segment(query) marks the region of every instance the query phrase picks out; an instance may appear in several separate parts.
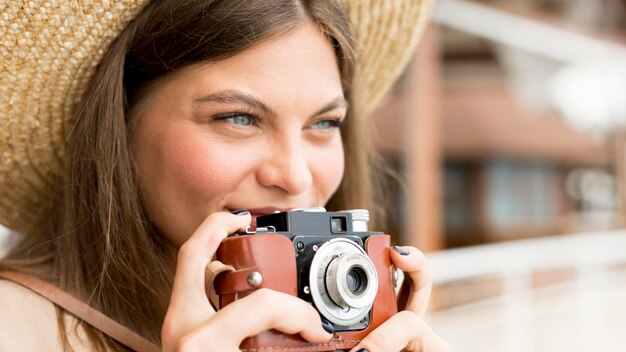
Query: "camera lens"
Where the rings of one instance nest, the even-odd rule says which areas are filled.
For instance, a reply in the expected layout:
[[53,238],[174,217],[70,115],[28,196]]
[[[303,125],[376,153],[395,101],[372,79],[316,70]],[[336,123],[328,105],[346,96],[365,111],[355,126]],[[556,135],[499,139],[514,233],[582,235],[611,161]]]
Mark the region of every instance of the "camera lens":
[[336,252],[327,267],[325,278],[326,289],[331,300],[339,307],[360,309],[371,306],[376,295],[377,281],[376,272],[373,264],[367,256],[362,253],[350,252],[338,253]]
[[377,293],[378,285],[378,278],[376,268],[361,246],[351,240],[343,238],[334,238],[320,246],[311,262],[309,277],[311,298],[321,315],[336,325],[349,326],[359,323],[371,310]]
[[367,288],[368,281],[367,274],[363,268],[359,266],[352,266],[348,271],[346,276],[346,280],[347,288],[355,295],[360,295],[364,293]]

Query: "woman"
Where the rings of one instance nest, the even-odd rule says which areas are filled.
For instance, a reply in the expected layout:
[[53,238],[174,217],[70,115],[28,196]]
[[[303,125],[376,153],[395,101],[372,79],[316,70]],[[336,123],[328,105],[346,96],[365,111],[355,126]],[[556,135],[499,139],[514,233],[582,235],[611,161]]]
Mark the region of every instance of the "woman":
[[[372,31],[367,38],[396,30],[397,45],[412,48],[428,3],[417,1],[380,13],[382,6],[356,1],[347,4],[354,19],[349,20],[342,4],[326,1],[192,1],[160,0],[148,3],[120,2],[68,7],[54,3],[5,5],[4,43],[14,43],[17,49],[9,49],[1,86],[3,119],[8,127],[3,139],[1,222],[21,233],[18,241],[1,264],[1,269],[28,273],[57,285],[165,350],[235,350],[244,338],[269,329],[300,335],[310,342],[323,343],[331,337],[312,305],[291,296],[263,288],[215,313],[204,292],[205,271],[222,239],[253,223],[258,215],[298,207],[325,206],[330,209],[372,208],[367,161],[357,117],[392,84],[373,68],[384,69],[393,78],[409,53],[386,50],[386,63],[364,61],[369,53],[391,48],[362,41],[363,48],[356,47],[350,25]],[[7,281],[1,281],[2,308],[0,350],[126,350],[125,346],[30,291]],[[420,320],[426,310],[431,282],[418,249],[400,247],[390,255],[394,264],[409,274],[414,288],[405,311],[398,313],[354,348],[360,351],[444,349],[446,345]],[[374,78],[380,88],[367,90],[364,85]],[[353,87],[355,69],[363,71]],[[355,67],[357,51],[364,68]]]

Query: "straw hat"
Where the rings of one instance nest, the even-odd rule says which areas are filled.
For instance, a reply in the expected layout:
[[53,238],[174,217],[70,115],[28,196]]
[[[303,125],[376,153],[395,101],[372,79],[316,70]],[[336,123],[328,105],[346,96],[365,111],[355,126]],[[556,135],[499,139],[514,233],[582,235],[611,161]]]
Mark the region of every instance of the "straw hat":
[[[23,1],[10,1],[0,2],[0,164],[0,224],[13,228],[19,228],[33,220],[33,211],[44,196],[52,190],[61,170],[64,152],[63,147],[78,102],[111,42],[145,5],[147,0]],[[362,88],[360,97],[366,104],[365,111],[369,111],[379,103],[404,68],[416,46],[430,12],[432,0],[343,0],[348,7],[354,32],[359,45],[356,79]]]

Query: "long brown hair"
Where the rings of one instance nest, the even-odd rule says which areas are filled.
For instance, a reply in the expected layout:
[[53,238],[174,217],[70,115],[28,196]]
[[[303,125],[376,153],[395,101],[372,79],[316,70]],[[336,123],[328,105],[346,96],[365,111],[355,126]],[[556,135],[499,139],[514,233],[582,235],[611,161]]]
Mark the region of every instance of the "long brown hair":
[[[144,214],[139,195],[129,139],[133,107],[140,101],[152,84],[170,73],[196,63],[220,60],[234,55],[264,40],[294,29],[305,21],[310,21],[318,26],[335,49],[345,94],[349,100],[355,60],[355,50],[346,12],[336,1],[264,0],[160,0],[152,2],[129,24],[112,45],[102,61],[74,117],[74,123],[67,139],[63,174],[58,180],[59,187],[45,202],[37,223],[24,230],[24,235],[0,266],[4,268],[31,272],[52,282],[73,293],[101,311],[158,344],[161,326],[168,305],[172,282],[175,251],[158,233]],[[341,186],[327,205],[328,209],[372,208],[370,173],[368,168],[367,147],[363,142],[365,134],[355,114],[355,107],[351,105],[346,125],[342,131],[346,157],[346,169]],[[83,324],[93,341],[101,348],[125,349],[97,330]],[[66,333],[60,322],[62,335]]]

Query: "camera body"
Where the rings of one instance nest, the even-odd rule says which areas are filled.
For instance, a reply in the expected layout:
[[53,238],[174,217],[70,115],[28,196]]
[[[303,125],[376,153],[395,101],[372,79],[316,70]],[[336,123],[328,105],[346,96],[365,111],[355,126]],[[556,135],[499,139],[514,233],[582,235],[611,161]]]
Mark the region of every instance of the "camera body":
[[224,240],[217,251],[217,259],[236,270],[218,275],[215,281],[215,291],[220,296],[219,308],[223,307],[261,287],[265,287],[293,295],[312,303],[323,319],[333,325],[335,333],[330,343],[315,345],[307,342],[298,336],[281,334],[275,331],[269,331],[247,339],[241,345],[242,350],[291,350],[324,351],[351,348],[371,331],[398,311],[394,289],[394,273],[389,257],[389,236],[380,232],[372,232],[367,230],[368,210],[354,210],[334,212],[327,212],[322,208],[306,208],[287,212],[280,212],[258,217],[256,230],[236,234]]

